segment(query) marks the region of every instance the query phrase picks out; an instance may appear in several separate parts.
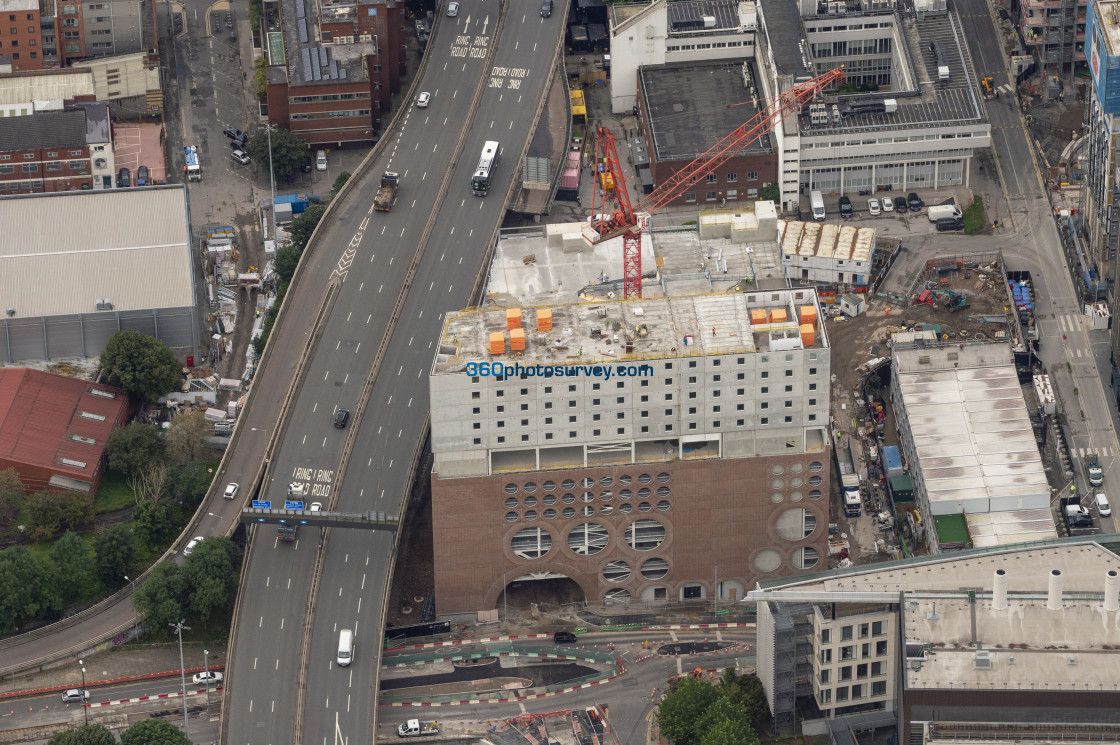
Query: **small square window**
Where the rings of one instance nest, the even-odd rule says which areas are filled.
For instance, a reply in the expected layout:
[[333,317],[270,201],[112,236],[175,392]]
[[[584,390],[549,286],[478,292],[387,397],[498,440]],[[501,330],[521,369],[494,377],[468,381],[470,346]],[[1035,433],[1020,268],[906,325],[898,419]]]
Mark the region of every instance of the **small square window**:
[[547,425],[551,425],[553,422],[553,418],[551,417],[546,417],[543,422]]
[[480,382],[480,380],[478,376],[474,376],[472,379],[472,383],[474,383],[476,384]]
[[521,404],[521,411],[528,411],[529,407],[528,404]]
[[569,403],[569,408],[575,408],[576,406],[576,401],[574,400],[570,400]]
[[792,377],[793,375],[793,371],[789,369],[788,369],[786,370],[785,371],[785,377]]
[[815,398],[812,398],[808,399],[808,405],[810,406],[814,406],[817,404],[817,400]]
[[641,395],[640,400],[643,403],[648,402],[649,398],[648,395]]
[[720,382],[721,380],[721,376],[717,374],[713,376],[713,381],[716,382]]
[[720,428],[721,424],[720,420],[715,420],[713,423],[713,428]]
[[524,396],[529,394],[528,393],[528,389],[527,388],[524,388],[520,389],[520,395]]
[[504,392],[503,390],[499,390],[497,391],[496,392],[496,396],[499,397],[504,397]]
[[768,418],[763,416],[760,420],[760,424],[763,425],[767,425],[768,423]]
[[643,418],[648,418],[649,414],[648,410],[642,410],[639,415]]
[[497,423],[497,427],[502,428],[506,425],[505,424],[504,420],[499,420]]
[[600,399],[596,398],[592,400],[592,404],[596,406],[600,405],[601,401]]
[[784,422],[787,423],[791,423],[792,421],[792,416],[785,416],[784,418]]
[[744,380],[745,378],[745,374],[740,372],[741,373],[737,373],[736,379],[739,380]]
[[738,357],[737,360],[737,365],[741,365],[745,364],[745,357]]
[[672,379],[670,378],[665,378],[665,385],[672,385]]
[[814,421],[818,418],[816,414],[809,414],[808,416],[808,420],[810,421]]
[[768,388],[767,386],[763,386],[762,388],[761,386],[761,393],[763,394],[767,394],[768,392]]
[[473,429],[478,430],[482,429],[481,428],[481,424],[478,422],[474,422],[473,425]]
[[529,435],[527,434],[523,434],[522,436],[521,434],[521,440],[526,443],[529,439]]
[[648,387],[649,383],[649,381],[645,379],[644,378],[641,382],[641,387]]
[[623,412],[618,412],[616,416],[616,418],[620,420],[625,419],[625,413]]
[[768,409],[768,402],[764,402],[759,403],[759,408],[762,409]]
[[665,409],[665,416],[672,416],[674,410],[670,409]]
[[617,434],[620,435],[624,435],[625,433],[625,428],[620,426],[617,430]]
[[690,368],[696,368],[697,364],[698,363],[694,360],[690,360],[688,366]]
[[691,384],[695,384],[697,380],[696,376],[689,376],[688,381]]
[[665,432],[669,432],[673,431],[673,426],[672,424],[668,424],[666,425],[665,426]]
[[745,407],[745,405],[741,403],[736,405],[736,411],[743,411]]
[[669,401],[673,400],[673,395],[672,393],[668,393],[666,394],[665,395],[665,401]]
[[575,392],[577,387],[576,385],[572,384],[571,383],[568,387],[569,392]]
[[817,390],[817,384],[815,383],[809,383],[808,386],[808,390],[813,391]]
[[594,383],[592,387],[594,389],[593,390],[597,391],[600,390],[600,384],[598,383]]
[[696,399],[698,394],[694,391],[690,391],[692,392],[689,392],[688,397],[690,399]]
[[640,430],[642,434],[647,434],[649,431],[649,427],[644,425],[643,425]]
[[601,432],[599,429],[594,429],[593,432],[593,436],[597,436],[596,437],[600,436]]
[[786,408],[791,408],[792,406],[792,400],[788,400],[784,402],[785,409]]
[[496,441],[500,444],[505,442],[505,437],[503,436],[498,436]]
[[480,407],[473,407],[472,412],[472,413],[476,415],[480,414]]
[[760,375],[760,377],[764,379],[768,378],[768,371],[762,371]]
[[480,392],[478,391],[472,391],[472,400],[476,400],[480,399]]
[[623,382],[619,381],[618,383],[617,381],[616,388],[618,389],[622,389],[625,387]]
[[544,408],[547,409],[551,409],[553,405],[554,404],[550,401],[546,402],[545,401]]
[[499,413],[503,413],[504,411],[504,406],[499,405],[499,406],[496,407],[497,412]]
[[521,422],[521,426],[528,426],[529,422],[530,421],[526,419],[522,419]]
[[698,429],[696,423],[692,422],[693,423],[689,423],[688,428],[690,430],[694,430]]
[[713,406],[713,413],[719,413],[720,411],[720,406],[716,405],[717,406]]
[[809,369],[809,375],[813,375],[817,374],[817,368],[813,367]]
[[575,431],[571,431],[569,432],[569,436],[572,440],[573,439],[577,437],[577,432]]
[[673,363],[670,362],[665,364],[664,369],[667,370],[672,370],[673,368]]
[[546,433],[545,434],[545,440],[549,440],[553,439],[553,433],[549,432],[548,432]]
[[548,394],[552,393],[552,387],[547,385],[544,389],[544,393]]
[[476,445],[480,445],[481,443],[481,438],[473,438],[473,444]]
[[691,415],[695,415],[696,413],[696,407],[689,407],[688,413]]
[[792,392],[793,388],[792,385],[786,385],[785,388],[785,392]]
[[744,419],[737,419],[736,422],[736,426],[744,426]]
[[593,415],[593,421],[600,421],[601,419],[601,415],[597,413]]
[[716,367],[720,366],[721,361],[720,359],[717,359],[713,360],[712,364]]
[[624,404],[625,402],[625,397],[616,397],[616,403],[619,404]]
[[569,417],[569,423],[573,423],[577,422],[577,416],[573,415],[572,415],[570,416]]

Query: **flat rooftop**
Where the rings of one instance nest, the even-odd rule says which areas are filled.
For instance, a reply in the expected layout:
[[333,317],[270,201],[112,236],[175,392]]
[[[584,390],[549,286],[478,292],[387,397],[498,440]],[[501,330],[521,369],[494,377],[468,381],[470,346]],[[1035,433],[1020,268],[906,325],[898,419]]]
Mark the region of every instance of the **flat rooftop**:
[[289,85],[333,84],[368,81],[368,72],[363,57],[376,51],[376,44],[368,41],[349,44],[321,44],[319,12],[326,14],[326,20],[339,16],[356,13],[356,4],[352,2],[323,2],[321,9],[319,0],[281,0],[281,10],[285,60],[272,62],[272,64],[286,64]]
[[1021,544],[1027,542],[1058,538],[1054,517],[1049,507],[1023,510],[995,511],[987,513],[965,514],[964,518],[973,546],[980,548]]
[[1120,56],[1120,0],[1095,0],[1091,3],[1096,19],[1096,28],[1100,30],[1103,39],[1105,43],[1107,56]]
[[[735,31],[745,27],[754,28],[754,4],[737,0],[680,0],[667,3],[667,15],[669,36],[697,35]],[[712,19],[712,25],[707,27],[705,19]]]
[[802,46],[803,39],[802,24],[798,9],[798,4],[789,0],[759,0],[770,48],[779,75],[793,76],[795,83],[815,76],[806,53]]
[[920,469],[933,514],[964,512],[973,514],[1000,510],[1049,507],[1050,491],[1009,347],[1002,343],[933,346],[893,350],[893,364],[918,462],[910,465]]
[[[743,76],[757,82],[757,71],[752,60],[739,59],[719,62],[705,62],[639,67],[639,95],[645,99],[648,116],[648,125],[652,140],[651,149],[658,161],[675,160],[692,160],[756,115],[759,109],[753,102],[728,108],[730,104],[739,104],[756,99],[761,93],[751,94]],[[765,134],[738,150],[738,154],[759,154],[772,152],[770,136]]]
[[874,247],[875,229],[871,227],[858,227],[847,224],[825,223],[778,220],[778,226],[780,250],[783,256],[810,256],[840,260],[869,261]]
[[[630,363],[644,360],[828,347],[815,292],[810,289],[789,290],[666,298],[647,298],[626,302],[575,303],[519,309],[526,342],[524,352],[510,352],[508,340],[502,354],[490,354],[490,333],[507,331],[507,308],[492,306],[448,314],[440,341],[440,349],[431,374],[461,373],[467,363],[496,360],[525,365],[582,365]],[[799,334],[798,313],[801,306],[813,306],[818,318],[811,343]],[[551,314],[551,330],[537,330],[542,310]],[[766,321],[753,324],[751,311],[766,311]],[[783,311],[787,320],[777,318]]]

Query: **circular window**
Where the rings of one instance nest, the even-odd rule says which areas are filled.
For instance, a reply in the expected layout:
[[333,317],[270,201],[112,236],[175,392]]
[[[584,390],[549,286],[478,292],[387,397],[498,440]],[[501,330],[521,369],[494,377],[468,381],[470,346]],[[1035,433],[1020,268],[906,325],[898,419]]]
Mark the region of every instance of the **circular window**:
[[660,483],[667,483],[670,478],[670,474],[666,472],[662,472],[658,474],[657,479]]
[[556,503],[557,498],[555,494],[550,494],[544,496],[542,500],[545,505],[552,505]]
[[628,489],[622,489],[619,493],[619,497],[623,500],[630,499],[632,495],[632,491]]
[[801,477],[792,477],[789,483],[792,488],[798,488],[803,485],[804,481]]
[[668,571],[668,564],[666,560],[662,558],[651,558],[642,563],[640,570],[642,577],[648,580],[656,580],[665,576]]
[[581,496],[581,501],[588,503],[594,501],[594,493],[589,491],[584,491]]
[[798,569],[811,569],[819,562],[819,552],[815,548],[806,546],[798,549],[794,555],[794,566]]
[[506,507],[510,509],[518,507],[518,499],[510,497],[506,499],[504,503]]
[[575,516],[575,512],[574,508],[570,507],[565,507],[562,511],[562,516],[565,518],[571,518]]
[[605,502],[611,501],[613,498],[613,492],[609,491],[605,491],[600,494],[600,499]]
[[794,491],[790,493],[790,500],[793,502],[797,502],[802,501],[803,497],[802,492],[798,491]]
[[666,533],[665,527],[655,520],[649,519],[641,519],[634,522],[626,528],[625,539],[628,546],[633,549],[640,551],[649,551],[659,547],[665,539]]
[[528,482],[523,485],[523,490],[527,493],[531,493],[535,492],[537,488],[537,484],[534,482]]
[[629,475],[623,475],[619,477],[619,483],[624,486],[630,484],[633,478]]
[[811,490],[808,495],[810,500],[817,500],[821,499],[822,495],[821,490]]
[[507,483],[504,488],[505,492],[508,494],[515,494],[518,490],[517,484],[513,483]]
[[562,498],[562,502],[566,504],[570,504],[574,502],[575,498],[573,494],[569,493],[565,493]]
[[557,513],[555,509],[550,508],[543,511],[543,518],[549,520],[554,519]]
[[630,514],[633,508],[631,504],[624,503],[619,506],[619,512],[622,514]]
[[785,484],[784,480],[780,478],[773,478],[770,483],[770,487],[773,489],[780,489],[784,488]]
[[796,474],[801,472],[804,468],[803,464],[799,463],[793,463],[790,467],[790,472]]
[[756,570],[760,572],[770,572],[774,571],[780,567],[782,562],[780,554],[776,551],[771,549],[766,549],[759,552],[755,557],[753,561],[753,565]]
[[659,511],[666,511],[670,509],[670,502],[666,500],[659,501],[657,506]]
[[537,519],[538,515],[537,510],[527,510],[524,515],[524,519],[528,521],[533,521]]
[[581,482],[581,486],[585,488],[591,488],[594,484],[594,480],[589,477],[584,477]]
[[797,541],[809,537],[815,530],[817,523],[816,516],[811,512],[802,508],[787,509],[779,515],[775,523],[775,528],[779,536],[786,540]]
[[600,508],[600,514],[605,516],[613,514],[613,507],[609,505],[605,505]]
[[511,540],[511,548],[518,557],[524,559],[537,559],[546,554],[551,548],[552,536],[542,528],[524,528],[516,533]]
[[809,468],[810,472],[815,473],[821,472],[823,467],[821,462],[817,461],[814,461],[809,464]]
[[622,560],[615,560],[606,564],[603,570],[603,576],[606,581],[616,583],[625,581],[631,576],[631,569],[628,563]]
[[617,588],[609,591],[604,595],[604,603],[611,603],[617,602],[621,603],[629,603],[631,599],[630,593],[626,590],[622,588]]
[[537,505],[537,497],[529,496],[524,499],[525,506],[531,507]]
[[657,491],[658,496],[665,497],[669,495],[671,491],[670,487],[666,486],[660,486]]
[[775,492],[770,495],[770,499],[772,503],[780,503],[784,500],[784,495],[779,492]]
[[547,492],[553,491],[556,487],[556,483],[550,480],[546,480],[542,485],[543,490]]
[[613,484],[613,480],[610,476],[605,476],[600,479],[599,483],[601,487],[609,487]]
[[647,487],[644,487],[638,490],[638,494],[639,498],[648,498],[652,495],[651,489]]
[[505,519],[510,522],[516,522],[518,519],[518,513],[510,511],[512,512],[506,512]]
[[779,464],[775,464],[770,468],[771,473],[775,475],[782,475],[785,471],[785,467]]
[[561,485],[564,490],[572,490],[575,486],[575,481],[571,479],[565,479]]
[[639,483],[644,484],[649,484],[653,478],[648,474],[640,474],[638,478]]
[[638,507],[639,511],[643,512],[647,512],[651,511],[651,503],[642,501],[644,502],[639,503]]
[[586,505],[580,509],[583,516],[593,516],[595,513],[595,507],[590,505]]
[[577,554],[584,555],[593,555],[604,549],[608,542],[608,535],[606,527],[597,523],[582,523],[571,530],[567,536],[568,547]]
[[807,482],[812,486],[817,486],[821,485],[822,481],[822,476],[811,476]]

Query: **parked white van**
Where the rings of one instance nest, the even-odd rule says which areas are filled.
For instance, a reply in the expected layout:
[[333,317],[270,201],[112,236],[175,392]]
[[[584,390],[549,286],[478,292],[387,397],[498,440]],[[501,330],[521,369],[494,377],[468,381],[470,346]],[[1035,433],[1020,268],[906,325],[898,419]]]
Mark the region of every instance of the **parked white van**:
[[1111,508],[1106,496],[1104,493],[1097,493],[1095,496],[1095,503],[1098,509],[1099,514],[1103,517],[1110,516],[1111,514]]
[[823,222],[826,218],[826,213],[822,194],[818,189],[811,191],[811,208],[814,221]]
[[340,666],[349,666],[353,656],[355,642],[353,630],[348,629],[341,629],[337,657],[337,664]]

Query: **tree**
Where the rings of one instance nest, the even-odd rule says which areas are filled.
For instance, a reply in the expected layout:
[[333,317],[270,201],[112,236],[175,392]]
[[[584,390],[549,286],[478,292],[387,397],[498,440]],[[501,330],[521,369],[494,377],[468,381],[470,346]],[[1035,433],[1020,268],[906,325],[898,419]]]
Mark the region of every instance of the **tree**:
[[87,725],[80,728],[58,732],[48,741],[48,745],[117,745],[114,736],[108,729],[101,725]]
[[45,569],[24,546],[15,546],[0,551],[0,632],[10,632],[25,622],[42,616],[53,609]]
[[182,377],[181,364],[163,341],[136,331],[123,330],[114,333],[109,339],[100,359],[102,373],[109,384],[118,386],[143,399],[153,401],[176,389]]
[[143,501],[135,507],[133,513],[134,529],[137,537],[147,546],[152,549],[157,549],[175,537],[175,527],[167,500]]
[[274,264],[274,268],[282,282],[290,282],[297,268],[302,252],[300,247],[293,245],[288,245],[279,249],[276,253]]
[[733,702],[742,706],[747,713],[749,722],[754,732],[768,732],[770,727],[771,715],[761,680],[755,675],[736,675],[734,668],[727,668],[718,684],[721,695]]
[[350,178],[351,174],[347,171],[343,171],[336,179],[332,187],[332,197],[340,191]]
[[212,425],[207,421],[203,412],[196,411],[181,414],[172,419],[166,435],[169,461],[176,467],[182,467],[191,463],[202,461],[212,454],[212,446],[209,440],[213,432]]
[[699,745],[758,745],[760,741],[757,735],[744,720],[732,719],[722,719],[715,722],[707,729],[700,733]]
[[158,719],[148,719],[138,721],[120,734],[120,745],[191,745],[191,740],[176,726],[164,720]]
[[136,539],[128,526],[124,524],[117,524],[110,527],[94,541],[95,562],[98,576],[103,584],[110,589],[115,589],[123,585],[126,581],[123,577],[132,571],[136,556]]
[[[735,732],[745,732],[754,737],[754,731],[750,725],[748,716],[744,707],[723,696],[719,696],[694,723],[694,742],[703,743],[707,734],[726,723],[733,723]],[[748,745],[747,740],[739,740],[737,745]],[[757,745],[758,740],[755,736],[753,742]],[[716,689],[718,695],[719,689]]]
[[233,600],[236,594],[238,579],[237,562],[240,554],[234,543],[225,537],[211,537],[203,541],[187,559],[182,567],[190,593],[188,605],[193,613],[205,623],[213,613],[227,607]]
[[190,511],[194,510],[208,491],[214,475],[214,468],[211,462],[198,462],[186,465],[173,471],[171,478],[171,490],[176,497],[182,499],[185,507]]
[[30,507],[28,511],[27,530],[29,537],[36,541],[47,540],[58,534],[61,529],[72,529],[85,524],[92,518],[93,510],[92,500],[88,495],[75,492],[63,492],[48,491],[32,494],[27,499]]
[[761,188],[759,194],[759,200],[766,201],[780,202],[781,198],[780,188],[777,184],[769,183]]
[[301,166],[309,157],[308,146],[288,129],[273,128],[271,134],[263,127],[248,140],[248,151],[254,162],[264,165],[269,164],[269,141],[271,137],[272,157],[272,171],[277,182],[285,181],[298,172]]
[[291,225],[290,235],[293,245],[298,246],[301,252],[306,246],[311,236],[326,210],[325,206],[317,204],[309,204],[304,213],[294,218]]
[[17,472],[13,467],[0,471],[0,523],[4,523],[16,511],[23,500],[25,493],[22,483]]
[[695,723],[720,695],[716,688],[706,683],[688,678],[679,681],[676,690],[666,695],[658,705],[657,719],[663,736],[677,745],[700,745],[695,735]]
[[166,444],[161,432],[153,425],[134,422],[127,425],[113,429],[106,440],[106,449],[109,467],[122,473],[130,479],[150,464],[164,462],[166,455]]
[[68,531],[51,547],[49,554],[54,570],[54,585],[61,601],[64,605],[72,602],[81,596],[83,591],[88,585],[91,578],[90,565],[91,552],[89,546],[73,532]]
[[163,633],[170,623],[178,622],[184,618],[184,599],[187,595],[185,578],[180,566],[172,562],[165,562],[152,569],[143,585],[139,586],[132,596],[133,607],[145,616],[145,627],[156,633]]
[[128,479],[129,485],[132,490],[138,504],[147,501],[156,501],[165,495],[168,487],[170,470],[167,464],[163,462],[152,462],[141,469]]

